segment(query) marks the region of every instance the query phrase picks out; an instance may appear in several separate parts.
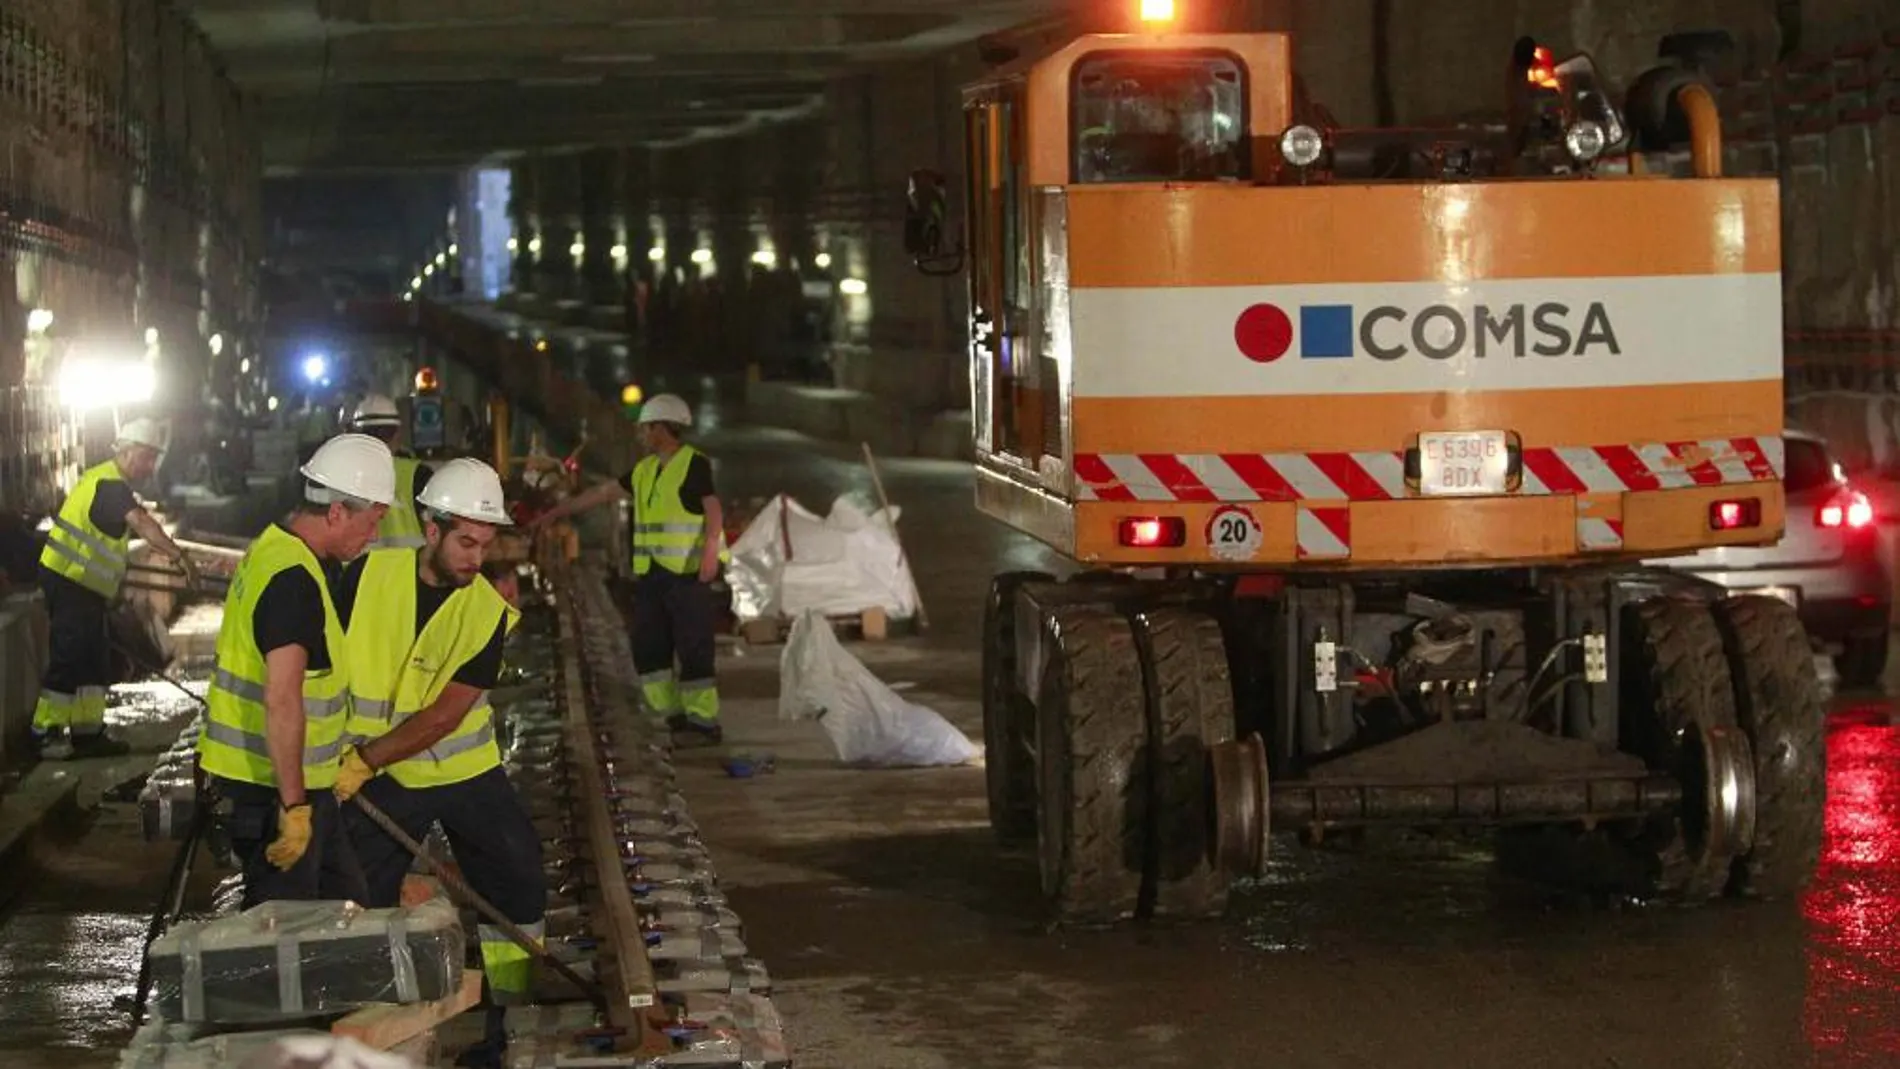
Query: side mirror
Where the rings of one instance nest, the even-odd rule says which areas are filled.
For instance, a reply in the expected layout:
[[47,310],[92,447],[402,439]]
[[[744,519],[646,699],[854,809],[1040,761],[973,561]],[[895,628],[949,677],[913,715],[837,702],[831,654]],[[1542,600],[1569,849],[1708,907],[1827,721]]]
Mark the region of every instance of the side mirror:
[[960,244],[954,251],[945,252],[945,231],[948,225],[948,201],[943,174],[929,170],[915,170],[908,179],[904,235],[904,245],[915,266],[926,275],[952,275],[962,270],[963,251]]

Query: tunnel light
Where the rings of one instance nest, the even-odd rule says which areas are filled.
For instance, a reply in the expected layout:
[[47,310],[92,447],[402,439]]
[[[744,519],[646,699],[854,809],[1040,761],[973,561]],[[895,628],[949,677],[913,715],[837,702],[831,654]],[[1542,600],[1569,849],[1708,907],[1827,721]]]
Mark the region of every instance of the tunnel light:
[[459,244],[451,243],[448,247],[447,253],[451,257],[455,257],[459,255]]
[[710,249],[700,248],[694,251],[691,256],[692,262],[701,266],[711,263],[713,259],[713,254]]
[[864,280],[853,278],[848,278],[840,281],[839,288],[842,293],[849,296],[862,296],[868,292],[868,285]]
[[1175,7],[1174,0],[1140,0],[1140,20],[1147,23],[1172,22],[1175,17]]
[[770,250],[759,250],[752,255],[751,260],[754,264],[767,269],[773,268],[777,261],[776,254]]
[[279,399],[274,394],[267,399],[267,409],[273,412],[277,410],[279,406]]
[[537,237],[530,240],[528,247],[530,254],[537,256],[542,252],[542,240]]
[[578,260],[583,259],[586,249],[584,242],[576,241],[570,245],[568,252],[573,259]]
[[423,279],[421,276],[413,277],[410,283],[410,289],[413,291],[419,291],[423,285]]
[[246,375],[250,372],[251,362],[247,356],[240,361],[239,371],[241,375]]
[[830,254],[825,252],[819,252],[814,258],[813,262],[816,267],[821,270],[828,269],[832,263],[832,258]]
[[423,271],[423,276],[426,278],[432,277],[435,272],[435,268],[433,264],[426,265]]
[[142,359],[123,357],[81,357],[68,360],[62,367],[59,384],[62,405],[81,411],[124,405],[141,404],[150,400],[155,392],[157,374],[151,364]]
[[627,258],[628,250],[626,244],[614,244],[610,250],[610,254],[616,261],[623,261]]
[[326,355],[319,353],[314,353],[305,357],[302,363],[302,371],[305,378],[312,383],[317,383],[326,376],[328,369],[328,361]]
[[225,346],[224,337],[219,333],[214,333],[208,340],[208,346],[211,353],[214,357],[221,356]]
[[144,340],[147,347],[159,345],[159,331],[155,328],[147,328],[144,333]]
[[42,308],[35,308],[29,312],[27,319],[27,331],[31,334],[43,334],[52,327],[55,317],[52,311]]
[[404,293],[402,296],[402,301],[406,303],[413,303],[414,297],[414,293]]
[[519,248],[519,242],[517,238],[512,237],[507,240],[507,248],[510,253],[518,252]]
[[446,265],[446,254],[442,253],[438,253],[435,257],[433,262],[436,267],[441,267]]
[[656,245],[649,249],[648,254],[649,260],[655,263],[659,263],[664,261],[666,257],[666,251],[664,246]]

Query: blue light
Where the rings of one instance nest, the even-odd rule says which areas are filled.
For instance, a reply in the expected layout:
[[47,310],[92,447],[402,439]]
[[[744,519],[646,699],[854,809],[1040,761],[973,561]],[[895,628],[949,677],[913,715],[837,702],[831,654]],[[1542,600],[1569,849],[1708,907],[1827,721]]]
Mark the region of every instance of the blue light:
[[327,358],[321,354],[313,354],[306,357],[303,362],[302,369],[305,378],[315,384],[324,377],[328,369]]

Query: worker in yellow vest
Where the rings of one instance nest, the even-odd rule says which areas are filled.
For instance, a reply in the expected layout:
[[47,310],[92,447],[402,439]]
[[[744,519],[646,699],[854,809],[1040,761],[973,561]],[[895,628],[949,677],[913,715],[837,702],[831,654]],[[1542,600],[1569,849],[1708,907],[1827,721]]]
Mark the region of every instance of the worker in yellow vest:
[[[422,550],[380,549],[345,567],[334,586],[350,649],[353,707],[336,795],[345,802],[359,791],[419,841],[438,822],[470,886],[533,937],[544,937],[545,886],[539,835],[506,775],[496,737],[495,713],[486,696],[499,680],[504,641],[520,613],[484,576],[484,556],[501,526],[511,525],[498,476],[486,463],[457,458],[442,465],[420,494],[425,545]],[[531,975],[530,956],[499,929],[483,923],[478,931],[489,998],[489,1034],[459,1064],[496,1066],[506,1045],[505,1006],[527,999]],[[354,848],[365,869],[370,907],[395,907],[412,858],[403,846],[354,809],[346,815]]]
[[225,825],[243,875],[245,909],[270,900],[364,899],[363,877],[343,828],[335,794],[348,711],[349,658],[343,627],[332,600],[322,562],[348,560],[362,554],[394,495],[393,465],[386,445],[370,437],[344,433],[322,444],[303,467],[303,502],[288,518],[267,528],[250,546],[231,580],[216,648],[217,664],[207,696],[208,709],[198,746],[199,764],[218,793],[233,804]]
[[106,693],[113,675],[108,617],[126,571],[130,539],[135,533],[181,566],[189,586],[196,586],[195,565],[137,500],[131,485],[154,474],[167,437],[162,423],[143,418],[130,421],[117,434],[112,458],[85,471],[50,522],[51,526],[40,560],[40,579],[49,621],[49,658],[33,718],[33,735],[43,757],[54,759],[125,754],[130,747],[105,733]]
[[400,413],[393,399],[381,394],[369,394],[358,404],[351,421],[351,431],[371,436],[385,443],[392,451],[395,474],[396,497],[379,528],[372,548],[421,548],[423,541],[416,500],[431,474],[431,469],[398,444],[402,426]]
[[640,411],[638,432],[646,454],[626,476],[563,501],[534,521],[536,528],[615,499],[632,498],[631,563],[635,578],[631,644],[642,700],[650,716],[666,721],[676,742],[690,745],[722,742],[719,697],[715,680],[715,634],[717,610],[710,587],[729,558],[724,538],[722,508],[716,493],[710,459],[682,439],[693,420],[689,406],[678,395],[660,394],[647,401]]

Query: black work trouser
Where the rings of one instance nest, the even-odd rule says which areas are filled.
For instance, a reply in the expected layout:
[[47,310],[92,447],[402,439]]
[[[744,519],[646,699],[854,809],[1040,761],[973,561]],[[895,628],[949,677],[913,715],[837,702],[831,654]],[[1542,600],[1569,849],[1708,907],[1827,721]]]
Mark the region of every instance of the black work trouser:
[[680,575],[655,565],[634,583],[631,644],[635,670],[650,712],[663,716],[682,711],[699,720],[712,721],[718,717],[718,701],[712,686],[715,672],[717,610],[711,588],[694,574]]
[[265,857],[268,846],[277,838],[281,806],[276,788],[212,777],[215,789],[233,805],[225,824],[241,868],[244,888],[243,909],[275,900],[348,900],[367,905],[367,893],[363,873],[348,837],[334,793],[328,789],[308,791],[307,798],[312,810],[312,838],[303,856],[288,870],[280,870]]
[[36,712],[34,728],[44,732],[70,727],[76,736],[103,731],[105,692],[114,682],[110,641],[109,604],[105,597],[42,568],[40,578],[49,624],[49,659],[40,683],[42,692],[56,697],[42,700]]
[[[467,885],[519,926],[541,922],[546,906],[546,888],[540,839],[528,813],[500,766],[459,783],[420,789],[405,788],[385,773],[366,782],[361,793],[415,840],[422,841],[432,825],[439,822]],[[365,904],[375,909],[398,905],[402,883],[414,860],[408,850],[366,817],[353,803],[347,803],[349,836],[364,870],[368,887]]]

